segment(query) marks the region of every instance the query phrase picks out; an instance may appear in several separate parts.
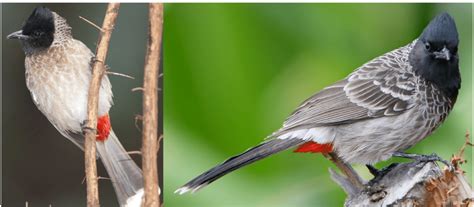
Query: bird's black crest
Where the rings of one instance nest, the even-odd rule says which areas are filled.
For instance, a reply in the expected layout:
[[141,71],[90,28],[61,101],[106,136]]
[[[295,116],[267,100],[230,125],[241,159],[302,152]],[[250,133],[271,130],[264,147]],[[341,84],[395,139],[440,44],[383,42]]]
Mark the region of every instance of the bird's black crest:
[[48,8],[44,7],[37,7],[32,13],[27,20],[24,25],[22,29],[22,33],[31,37],[30,41],[31,46],[38,48],[45,48],[49,47],[52,43],[54,39],[54,33],[55,29],[54,24],[54,17],[52,12]]
[[454,19],[447,13],[442,13],[435,17],[426,27],[420,37],[423,41],[438,42],[443,42],[457,45],[459,41],[458,37],[458,33],[456,27],[456,23],[454,23]]
[[[413,67],[415,72],[429,82],[433,83],[451,99],[455,100],[457,96],[461,81],[459,69],[459,58],[457,53],[459,41],[458,33],[454,19],[447,13],[441,13],[434,18],[426,27],[421,34],[410,55],[410,62]],[[439,53],[444,48],[448,50],[450,59],[442,59],[436,58],[436,53]]]
[[442,13],[435,17],[428,25],[424,30],[420,37],[423,41],[427,41],[437,43],[442,43],[452,45],[457,45],[459,42],[457,29],[453,18],[447,13]]

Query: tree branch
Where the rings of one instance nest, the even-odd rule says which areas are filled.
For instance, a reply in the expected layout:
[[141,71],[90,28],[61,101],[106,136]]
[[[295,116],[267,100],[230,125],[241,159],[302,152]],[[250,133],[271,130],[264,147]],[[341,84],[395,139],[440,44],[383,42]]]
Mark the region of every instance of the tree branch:
[[[332,179],[342,187],[348,195],[344,206],[429,206],[472,206],[474,203],[474,195],[471,187],[468,183],[460,166],[460,165],[466,162],[463,158],[463,153],[466,146],[471,146],[468,136],[466,133],[466,142],[458,154],[452,157],[451,161],[455,171],[450,171],[448,167],[442,171],[435,162],[417,162],[403,163],[382,169],[379,175],[367,183],[361,188],[353,183],[350,178],[344,177],[330,169]],[[344,174],[347,173],[343,170]]]
[[98,111],[99,88],[100,88],[102,78],[105,72],[105,62],[111,35],[117,17],[120,4],[118,3],[110,3],[108,6],[97,45],[96,54],[92,67],[92,76],[90,84],[88,102],[87,109],[88,107],[88,117],[83,131],[85,136],[85,148],[84,146],[85,160],[86,182],[87,188],[87,207],[99,207],[98,179],[96,161],[96,131]]
[[158,135],[158,83],[160,56],[160,51],[162,40],[163,10],[163,4],[159,3],[150,3],[149,8],[149,33],[147,50],[147,54],[145,60],[143,92],[144,90],[143,101],[143,129],[142,133],[143,137],[142,150],[142,163],[144,178],[144,207],[157,207],[161,205],[160,201],[158,181],[157,153],[159,148]]
[[347,181],[349,181],[354,188],[359,189],[359,190],[363,188],[363,181],[360,177],[354,170],[351,166],[347,164],[340,159],[337,154],[336,154],[332,152],[327,154],[323,154],[323,155],[335,164],[341,171],[341,172],[347,176]]

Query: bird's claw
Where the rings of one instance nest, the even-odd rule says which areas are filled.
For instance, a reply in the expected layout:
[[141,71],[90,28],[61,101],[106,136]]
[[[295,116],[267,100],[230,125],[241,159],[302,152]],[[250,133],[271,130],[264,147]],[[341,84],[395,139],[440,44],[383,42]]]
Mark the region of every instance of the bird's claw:
[[398,166],[399,163],[393,163],[379,170],[374,167],[371,165],[366,165],[372,175],[374,175],[374,178],[369,181],[368,184],[369,186],[373,185],[378,182],[388,173],[395,167]]
[[97,62],[101,62],[102,64],[102,60],[99,60],[96,56],[92,56],[94,57],[91,57],[90,63],[91,67]]
[[428,155],[410,154],[403,153],[399,152],[397,152],[393,154],[394,155],[392,156],[405,158],[412,159],[419,163],[422,162],[433,162],[437,161],[441,162],[447,166],[450,171],[454,171],[455,168],[454,167],[449,161],[445,160],[434,153]]
[[96,129],[92,127],[89,127],[87,126],[89,121],[87,120],[85,120],[81,125],[83,135],[87,134],[87,132],[92,132],[96,133]]
[[366,165],[369,170],[370,173],[376,177],[382,177],[386,174],[392,169],[398,165],[400,163],[393,163],[381,169],[380,170],[375,168],[374,166],[370,165]]

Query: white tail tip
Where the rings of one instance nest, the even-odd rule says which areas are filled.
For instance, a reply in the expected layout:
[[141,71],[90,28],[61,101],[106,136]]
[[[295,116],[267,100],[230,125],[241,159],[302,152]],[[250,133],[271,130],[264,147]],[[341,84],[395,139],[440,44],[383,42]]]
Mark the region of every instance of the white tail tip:
[[141,207],[143,195],[144,195],[144,191],[142,187],[135,195],[134,195],[128,198],[125,206],[123,207]]
[[183,187],[182,187],[176,190],[174,193],[181,195],[190,191],[191,189],[185,186]]
[[187,192],[194,193],[199,190],[203,187],[207,185],[199,185],[199,186],[191,188],[186,186],[184,186],[176,190],[174,193],[181,195],[187,193]]

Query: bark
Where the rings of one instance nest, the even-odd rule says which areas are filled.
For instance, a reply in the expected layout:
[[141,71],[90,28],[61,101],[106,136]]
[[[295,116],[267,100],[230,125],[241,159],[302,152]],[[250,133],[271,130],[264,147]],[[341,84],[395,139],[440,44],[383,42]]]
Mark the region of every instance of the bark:
[[163,4],[159,3],[150,3],[149,8],[149,33],[147,51],[144,70],[143,101],[143,105],[142,156],[142,163],[144,178],[144,199],[143,206],[148,207],[155,207],[160,206],[160,191],[158,183],[158,173],[157,160],[159,148],[158,131],[158,78],[160,70],[160,52],[162,41],[163,13]]
[[[465,177],[460,165],[466,162],[463,158],[464,147],[472,145],[467,137],[466,145],[461,148],[461,152],[450,160],[454,170],[449,170],[448,166],[443,170],[434,162],[412,162],[399,164],[393,167],[382,170],[382,174],[368,182],[362,181],[364,184],[362,188],[350,178],[341,175],[330,169],[332,179],[342,187],[347,195],[345,206],[425,206],[430,207],[453,206],[457,207],[474,206],[474,195],[471,187]],[[345,171],[341,170],[344,174],[348,174]]]
[[117,17],[120,4],[118,3],[110,3],[108,6],[97,45],[96,54],[92,67],[92,76],[89,90],[88,105],[88,117],[84,127],[85,143],[84,151],[85,155],[85,167],[87,191],[87,207],[96,207],[100,206],[99,199],[97,170],[96,159],[96,131],[98,111],[99,88],[100,88],[102,78],[105,72],[105,62],[111,35]]

